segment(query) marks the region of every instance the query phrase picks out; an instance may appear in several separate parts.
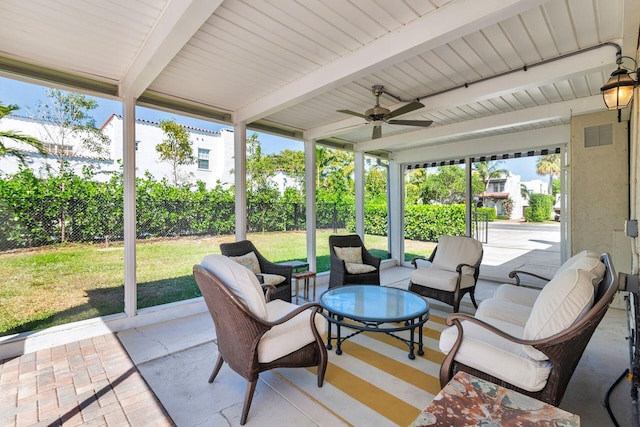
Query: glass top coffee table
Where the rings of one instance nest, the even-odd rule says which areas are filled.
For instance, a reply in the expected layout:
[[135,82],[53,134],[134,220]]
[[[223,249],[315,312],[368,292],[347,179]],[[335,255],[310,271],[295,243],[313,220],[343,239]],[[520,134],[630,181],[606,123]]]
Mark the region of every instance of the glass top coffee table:
[[[328,320],[328,338],[327,349],[332,350],[334,339],[336,344],[336,354],[342,354],[341,345],[345,340],[363,332],[383,332],[407,344],[409,348],[409,359],[415,359],[415,332],[418,331],[418,355],[424,355],[422,327],[429,318],[429,305],[421,296],[405,290],[375,285],[349,285],[328,290],[320,296],[320,303],[327,313],[322,313]],[[355,331],[343,337],[341,327],[348,328]],[[401,331],[409,331],[409,340],[395,333]],[[332,336],[332,325],[336,325],[336,336]]]

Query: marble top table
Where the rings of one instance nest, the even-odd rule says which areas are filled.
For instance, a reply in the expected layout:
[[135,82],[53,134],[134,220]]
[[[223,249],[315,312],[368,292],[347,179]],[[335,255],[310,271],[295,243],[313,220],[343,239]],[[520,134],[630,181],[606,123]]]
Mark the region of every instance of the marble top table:
[[409,427],[465,427],[470,426],[497,427],[501,426],[540,427],[578,427],[581,419],[576,415],[530,397],[478,378],[464,372],[458,372],[445,386]]

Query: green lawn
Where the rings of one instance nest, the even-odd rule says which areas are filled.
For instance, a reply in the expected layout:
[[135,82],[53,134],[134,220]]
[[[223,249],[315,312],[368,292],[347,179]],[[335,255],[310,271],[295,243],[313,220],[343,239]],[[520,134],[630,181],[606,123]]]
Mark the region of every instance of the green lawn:
[[[115,313],[123,312],[124,252],[122,246],[112,244],[107,248],[103,245],[92,244],[88,245],[65,245],[0,255],[0,283],[4,283],[0,290],[0,335],[7,335]],[[219,243],[233,241],[235,236],[218,236],[202,238],[187,238],[171,240],[138,241],[136,254],[138,293],[138,307],[142,308],[196,297],[200,295],[192,275],[192,266],[200,261],[206,254],[219,253]],[[266,258],[276,262],[306,259],[306,236],[304,232],[284,232],[280,233],[251,233],[248,237]],[[334,233],[330,230],[318,230],[317,235],[317,272],[328,271],[329,266],[328,236]],[[366,236],[367,248],[386,248],[387,238],[382,236]],[[422,246],[431,244],[421,242],[416,246],[407,246],[407,252],[418,255],[428,255]],[[386,251],[373,249],[375,255],[386,258]]]

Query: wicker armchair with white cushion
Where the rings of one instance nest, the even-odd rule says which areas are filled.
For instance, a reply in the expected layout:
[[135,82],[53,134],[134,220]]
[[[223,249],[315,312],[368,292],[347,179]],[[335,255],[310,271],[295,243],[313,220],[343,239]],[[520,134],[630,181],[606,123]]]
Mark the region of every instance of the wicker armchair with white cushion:
[[380,285],[380,270],[381,258],[372,255],[365,247],[361,239],[358,235],[333,235],[329,237],[330,261],[330,273],[329,288],[345,285],[354,284],[363,284]]
[[[248,380],[240,424],[245,424],[252,400],[259,374],[264,371],[282,367],[306,367],[317,366],[317,386],[322,387],[328,359],[327,351],[322,338],[326,331],[326,319],[319,314],[323,309],[316,302],[299,306],[280,300],[269,300],[273,286],[266,285],[270,289],[265,296],[255,274],[243,266],[222,255],[209,255],[193,268],[193,273],[214,322],[218,355],[209,383],[214,381],[225,361],[232,370]],[[218,393],[228,394],[232,392],[227,386]]]
[[[483,255],[482,243],[470,237],[460,236],[443,236],[439,238],[437,246],[428,258],[415,258],[411,261],[415,269],[410,277],[409,290],[424,296],[436,299],[453,306],[454,313],[459,311],[460,301],[465,294],[469,292],[473,305],[477,307],[475,299],[475,288]],[[426,266],[421,265],[420,260],[426,261]]]
[[[608,254],[604,254],[598,259],[585,259],[579,263],[572,262],[556,274],[552,280],[539,291],[512,285],[501,285],[494,297],[482,301],[474,316],[455,314],[448,316],[447,325],[454,325],[441,332],[439,345],[441,351],[447,355],[441,367],[440,384],[445,385],[457,371],[463,371],[475,376],[557,406],[561,401],[569,381],[594,331],[603,317],[617,290],[617,278]],[[523,291],[519,296],[517,291]]]

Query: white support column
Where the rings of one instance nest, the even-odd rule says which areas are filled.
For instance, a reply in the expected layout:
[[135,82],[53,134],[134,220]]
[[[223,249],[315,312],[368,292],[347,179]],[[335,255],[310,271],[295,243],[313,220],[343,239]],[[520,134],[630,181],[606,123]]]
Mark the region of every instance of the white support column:
[[238,241],[246,239],[247,222],[246,217],[247,207],[246,184],[246,122],[234,123],[234,144],[235,196],[235,231],[236,241]]
[[135,97],[128,96],[124,98],[123,139],[124,207],[124,311],[127,316],[135,316],[137,312],[136,254],[136,202],[135,179],[136,160],[135,143]]
[[362,239],[364,242],[364,152],[360,151],[354,151],[354,169],[355,191],[355,210],[356,232]]
[[571,217],[570,212],[570,190],[569,186],[570,182],[569,175],[570,171],[568,161],[568,147],[565,143],[561,148],[560,160],[561,158],[560,179],[561,207],[561,213],[560,230],[561,238],[560,261],[563,263],[570,258],[570,254],[571,230],[569,221]]
[[305,164],[305,186],[306,208],[306,247],[307,259],[310,271],[317,271],[316,256],[316,149],[315,139],[308,140],[306,138],[304,142]]
[[389,179],[387,191],[390,192],[388,211],[388,220],[390,224],[390,235],[391,257],[396,260],[398,265],[403,265],[404,261],[404,234],[403,230],[404,218],[404,197],[403,174],[402,168],[396,161],[390,160],[389,165]]
[[472,214],[473,202],[472,179],[472,165],[471,160],[468,156],[465,160],[465,172],[466,176],[465,183],[465,189],[466,211],[465,217],[466,227],[466,236],[472,236]]

